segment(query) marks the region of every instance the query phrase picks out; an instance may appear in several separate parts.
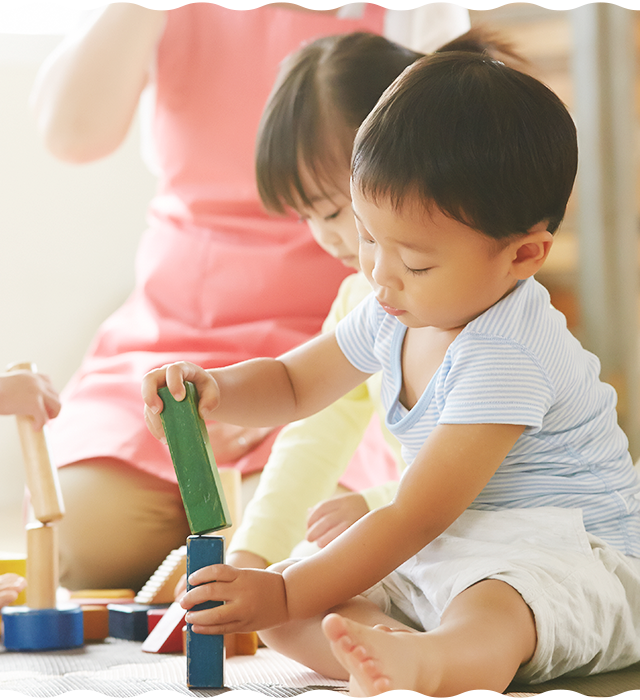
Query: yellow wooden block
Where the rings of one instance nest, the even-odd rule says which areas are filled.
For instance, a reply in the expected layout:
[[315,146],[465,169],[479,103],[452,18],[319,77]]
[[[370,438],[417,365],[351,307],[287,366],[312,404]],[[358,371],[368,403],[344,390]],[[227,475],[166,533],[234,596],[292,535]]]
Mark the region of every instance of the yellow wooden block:
[[131,589],[87,589],[70,592],[70,599],[90,599],[92,598],[101,599],[109,598],[112,599],[133,599],[136,593]]
[[[13,573],[26,578],[26,563],[27,559],[26,554],[22,554],[9,552],[0,552],[0,575],[9,573]],[[19,595],[17,599],[13,604],[21,606],[26,604],[26,592],[24,589]]]

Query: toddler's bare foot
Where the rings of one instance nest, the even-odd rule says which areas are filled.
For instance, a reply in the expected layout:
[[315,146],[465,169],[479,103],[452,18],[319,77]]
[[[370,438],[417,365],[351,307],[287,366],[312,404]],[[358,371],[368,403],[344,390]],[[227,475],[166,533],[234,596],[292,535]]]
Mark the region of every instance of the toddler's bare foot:
[[350,674],[350,691],[352,695],[369,696],[395,689],[426,691],[419,687],[420,668],[426,659],[417,658],[416,653],[419,647],[418,634],[401,630],[395,631],[383,626],[372,627],[366,626],[333,613],[326,616],[322,624],[324,633],[330,643],[332,651],[337,659]]

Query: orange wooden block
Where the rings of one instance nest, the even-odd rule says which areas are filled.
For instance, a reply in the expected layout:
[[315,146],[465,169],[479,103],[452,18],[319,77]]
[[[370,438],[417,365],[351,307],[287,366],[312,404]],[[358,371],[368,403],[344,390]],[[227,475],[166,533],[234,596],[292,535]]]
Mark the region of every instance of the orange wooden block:
[[107,607],[102,605],[81,605],[83,615],[84,641],[98,641],[103,640],[109,636],[109,613]]
[[225,652],[226,659],[234,656],[249,655],[255,655],[258,648],[258,636],[256,632],[242,633],[228,634],[224,636]]

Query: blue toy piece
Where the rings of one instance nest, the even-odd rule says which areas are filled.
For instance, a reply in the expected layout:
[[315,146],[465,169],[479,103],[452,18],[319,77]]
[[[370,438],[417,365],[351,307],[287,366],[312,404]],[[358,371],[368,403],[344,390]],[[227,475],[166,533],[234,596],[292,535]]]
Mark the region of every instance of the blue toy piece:
[[148,617],[147,612],[155,606],[138,604],[107,604],[109,619],[109,636],[120,639],[124,639],[134,641],[144,641],[148,635]]
[[3,636],[3,642],[6,649],[10,651],[40,651],[76,648],[84,646],[83,617],[81,608],[76,605],[61,605],[55,608],[36,609],[25,606],[8,606],[2,608]]
[[[197,634],[192,632],[191,625],[187,623],[186,645],[187,667],[187,686],[194,688],[222,688],[224,684],[223,672],[224,654],[224,637],[220,635]],[[187,577],[200,568],[214,564],[224,563],[224,537],[216,535],[203,535],[201,536],[188,536],[187,541]],[[194,607],[193,611],[219,606],[220,602],[209,601]],[[187,582],[187,590],[194,588]]]

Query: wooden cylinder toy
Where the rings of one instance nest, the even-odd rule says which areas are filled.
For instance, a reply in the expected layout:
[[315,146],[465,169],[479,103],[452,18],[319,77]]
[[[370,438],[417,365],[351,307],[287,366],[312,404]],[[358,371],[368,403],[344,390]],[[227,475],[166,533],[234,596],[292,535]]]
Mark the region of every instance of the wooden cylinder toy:
[[[51,463],[44,428],[36,432],[33,428],[33,420],[31,416],[20,415],[16,417],[23,455],[27,488],[30,492],[31,502],[35,516],[39,521],[44,523],[58,520],[64,516],[64,506],[57,471]],[[11,364],[6,371],[26,370],[36,373],[36,368],[34,364],[28,362]]]
[[58,556],[57,529],[55,523],[34,523],[27,525],[26,529],[27,541],[27,581],[26,596],[27,606],[32,609],[47,609],[56,607],[56,595],[58,584]]

